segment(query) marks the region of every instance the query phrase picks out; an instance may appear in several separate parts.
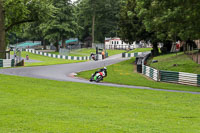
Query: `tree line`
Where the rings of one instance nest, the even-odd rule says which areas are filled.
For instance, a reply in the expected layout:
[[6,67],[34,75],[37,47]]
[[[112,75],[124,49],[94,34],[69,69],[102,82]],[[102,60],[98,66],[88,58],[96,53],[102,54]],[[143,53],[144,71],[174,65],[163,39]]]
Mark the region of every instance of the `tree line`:
[[84,41],[84,39],[88,37],[92,38],[92,42],[104,42],[105,36],[114,36],[117,32],[118,16],[120,8],[120,0],[79,0],[74,3],[70,0],[0,0],[0,53],[1,58],[5,55],[1,54],[4,52],[8,44],[15,44],[18,42],[28,40],[40,40],[45,47],[46,44],[53,43],[56,47],[58,51],[58,42],[61,41],[64,45],[65,40],[71,38],[79,38],[79,40]]
[[120,17],[119,24],[120,29],[119,32],[121,37],[125,40],[129,42],[138,41],[142,40],[149,41],[153,44],[154,54],[158,54],[158,50],[157,46],[159,42],[164,43],[164,47],[168,48],[172,43],[178,41],[178,40],[183,41],[189,44],[193,44],[193,40],[200,39],[200,24],[199,26],[200,18],[200,1],[196,0],[124,0],[120,13]]
[[104,43],[104,37],[112,37],[119,36],[124,42],[131,42],[143,40],[153,43],[154,53],[157,54],[158,50],[157,46],[159,42],[164,43],[164,46],[167,47],[177,40],[188,42],[192,42],[192,40],[200,39],[199,23],[200,19],[199,15],[200,5],[200,1],[196,0],[78,0],[74,3],[70,0],[0,0],[0,57],[3,58],[5,50],[8,44],[15,44],[18,42],[26,40],[40,40],[45,48],[46,44],[52,43],[58,48],[59,40],[64,44],[65,40],[71,38],[79,38],[79,40],[83,41],[88,37],[92,39],[92,43],[98,42],[99,43]]

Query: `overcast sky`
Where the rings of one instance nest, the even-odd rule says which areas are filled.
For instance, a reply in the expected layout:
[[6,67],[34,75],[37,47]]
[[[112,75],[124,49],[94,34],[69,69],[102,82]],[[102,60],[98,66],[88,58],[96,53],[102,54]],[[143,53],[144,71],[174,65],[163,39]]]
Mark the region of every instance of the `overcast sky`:
[[70,0],[73,2],[78,1],[76,0]]

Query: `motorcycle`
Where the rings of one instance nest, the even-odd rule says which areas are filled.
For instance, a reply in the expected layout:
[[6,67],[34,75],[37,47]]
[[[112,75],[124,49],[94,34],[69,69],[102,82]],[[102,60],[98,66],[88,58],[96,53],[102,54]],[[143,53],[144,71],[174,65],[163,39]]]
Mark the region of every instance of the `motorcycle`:
[[103,68],[98,71],[97,71],[93,74],[92,75],[90,79],[90,82],[94,81],[97,82],[101,82],[99,81],[103,80],[103,78],[107,76],[107,68],[105,67]]
[[96,56],[95,54],[91,53],[91,55],[90,55],[93,60],[96,61],[97,61]]

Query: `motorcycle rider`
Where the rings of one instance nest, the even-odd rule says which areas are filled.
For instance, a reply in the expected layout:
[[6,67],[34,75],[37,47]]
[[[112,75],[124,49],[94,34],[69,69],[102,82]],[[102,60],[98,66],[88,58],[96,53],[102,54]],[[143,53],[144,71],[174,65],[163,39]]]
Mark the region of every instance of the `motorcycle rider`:
[[[105,74],[104,78],[105,77],[107,76],[107,68],[105,67],[103,68],[102,68],[95,72],[92,76],[90,80],[90,81],[94,81],[92,80],[97,73],[101,73],[104,72]],[[102,78],[102,80],[103,80],[103,79]]]

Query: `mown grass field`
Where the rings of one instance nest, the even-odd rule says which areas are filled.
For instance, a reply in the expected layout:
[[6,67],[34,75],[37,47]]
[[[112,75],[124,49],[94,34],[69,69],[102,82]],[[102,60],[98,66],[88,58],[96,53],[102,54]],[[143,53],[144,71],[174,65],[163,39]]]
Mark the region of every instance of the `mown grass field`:
[[[107,67],[108,71],[108,75],[104,80],[104,82],[108,82],[113,83],[130,85],[141,86],[156,88],[163,89],[177,90],[194,91],[200,92],[200,87],[188,86],[176,84],[166,83],[156,82],[152,80],[149,79],[143,75],[136,72],[136,68],[134,65],[135,58],[131,58],[133,59],[129,60],[116,64],[112,65]],[[78,76],[84,78],[89,79],[92,73],[94,73],[97,69],[96,70],[92,70],[78,73]]]
[[93,132],[108,133],[120,133],[125,132],[129,133],[140,132],[149,132],[147,133],[164,132],[195,133],[200,131],[200,101],[200,95],[196,95],[183,93],[178,93],[144,90],[123,88],[119,88],[102,86],[67,82],[55,81],[40,79],[29,78],[13,76],[0,75],[0,132],[5,133],[31,133],[29,132],[42,133],[46,132],[51,133],[62,133],[66,132],[75,133],[88,133]]
[[[95,53],[94,54],[96,53],[96,49],[88,48],[89,49],[85,48],[82,48],[84,49],[75,50],[70,53],[69,56],[90,56],[91,53]],[[125,52],[125,50],[105,50],[107,51],[109,56],[115,55],[118,54]],[[59,52],[50,52],[53,54],[57,54],[58,56]]]
[[[193,73],[200,74],[200,65],[196,63],[188,57],[188,56],[181,52],[182,53],[175,54],[171,54],[163,55],[153,58],[153,60],[158,60],[158,63],[151,63],[150,66],[155,68],[159,70],[163,70],[172,71],[182,72]],[[174,64],[177,64],[175,67]]]
[[22,51],[24,52],[22,52],[22,57],[25,58],[27,54],[29,57],[29,59],[37,60],[38,61],[42,61],[40,62],[25,62],[25,66],[38,66],[49,65],[64,64],[71,63],[84,62],[82,61],[70,60],[58,59],[44,56],[31,53],[27,52]]

